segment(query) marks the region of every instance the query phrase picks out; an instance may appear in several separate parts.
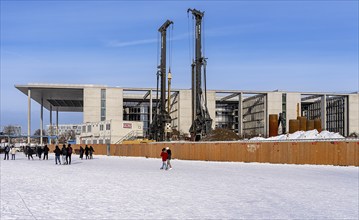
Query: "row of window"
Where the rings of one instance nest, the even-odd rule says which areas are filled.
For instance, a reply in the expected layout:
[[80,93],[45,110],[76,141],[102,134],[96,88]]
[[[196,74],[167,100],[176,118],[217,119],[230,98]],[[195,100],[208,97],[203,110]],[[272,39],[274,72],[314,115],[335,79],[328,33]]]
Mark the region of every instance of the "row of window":
[[[94,125],[83,125],[82,128],[82,133],[86,133],[86,132],[88,133],[92,132],[92,127],[96,126]],[[106,127],[105,125],[106,130],[111,130],[111,124],[106,124]],[[100,124],[100,131],[103,131],[104,129],[104,124]]]
[[82,140],[81,143],[82,144],[108,144],[112,143],[110,141],[110,139],[90,139],[86,140]]

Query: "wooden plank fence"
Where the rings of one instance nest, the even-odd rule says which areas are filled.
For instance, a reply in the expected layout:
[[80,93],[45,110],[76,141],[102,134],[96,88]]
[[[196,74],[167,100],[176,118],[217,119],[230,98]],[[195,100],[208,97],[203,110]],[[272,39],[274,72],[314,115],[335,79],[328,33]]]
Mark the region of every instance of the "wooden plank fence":
[[[192,142],[178,143],[161,143],[139,144],[127,144],[110,145],[110,155],[115,156],[125,156],[140,157],[159,158],[160,153],[162,148],[170,147],[174,158],[184,160],[221,161],[246,162],[274,163],[289,164],[307,164],[330,165],[359,166],[359,141],[318,141],[306,142],[217,142],[213,143],[209,142],[197,143]],[[93,147],[95,151],[95,155],[107,155],[107,145],[103,144],[94,144]],[[73,149],[79,149],[79,145],[73,145]],[[50,149],[52,152],[55,146],[51,145]]]

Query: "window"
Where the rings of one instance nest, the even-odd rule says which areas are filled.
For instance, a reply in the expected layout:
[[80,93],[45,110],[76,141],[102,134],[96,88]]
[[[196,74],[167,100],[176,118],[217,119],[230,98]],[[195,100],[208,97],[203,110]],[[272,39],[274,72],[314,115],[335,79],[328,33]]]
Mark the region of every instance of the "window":
[[101,121],[105,121],[106,119],[106,91],[105,89],[101,89]]
[[104,129],[104,125],[102,124],[100,124],[100,131],[103,131]]
[[87,132],[91,132],[91,125],[88,125],[87,128]]
[[86,133],[86,126],[82,126],[82,133]]
[[111,129],[110,124],[106,124],[106,130],[110,130]]

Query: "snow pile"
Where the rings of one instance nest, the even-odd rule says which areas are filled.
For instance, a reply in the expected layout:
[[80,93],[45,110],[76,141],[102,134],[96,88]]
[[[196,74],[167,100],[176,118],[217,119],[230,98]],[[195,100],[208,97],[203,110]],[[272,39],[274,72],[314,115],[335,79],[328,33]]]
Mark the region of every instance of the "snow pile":
[[259,137],[255,137],[249,140],[294,140],[313,139],[343,139],[344,137],[338,133],[326,131],[323,131],[319,133],[315,128],[314,130],[306,131],[298,131],[292,134],[285,134],[273,137],[267,138]]

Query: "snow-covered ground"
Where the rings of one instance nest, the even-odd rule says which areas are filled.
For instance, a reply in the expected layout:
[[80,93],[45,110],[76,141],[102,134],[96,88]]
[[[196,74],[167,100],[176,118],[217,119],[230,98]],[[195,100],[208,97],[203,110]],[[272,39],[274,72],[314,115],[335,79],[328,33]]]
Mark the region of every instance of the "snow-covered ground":
[[172,160],[174,169],[168,171],[160,170],[161,163],[160,159],[156,159],[97,156],[92,160],[79,160],[75,154],[72,165],[55,165],[54,156],[50,154],[49,161],[28,160],[18,153],[16,161],[5,161],[1,157],[1,219],[189,219],[302,219],[358,219],[359,200],[358,189],[358,167],[345,167],[302,165],[289,165],[225,162],[212,162]]

